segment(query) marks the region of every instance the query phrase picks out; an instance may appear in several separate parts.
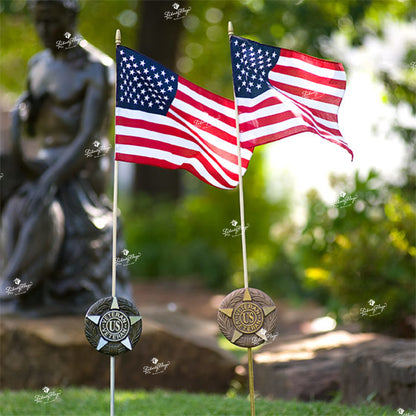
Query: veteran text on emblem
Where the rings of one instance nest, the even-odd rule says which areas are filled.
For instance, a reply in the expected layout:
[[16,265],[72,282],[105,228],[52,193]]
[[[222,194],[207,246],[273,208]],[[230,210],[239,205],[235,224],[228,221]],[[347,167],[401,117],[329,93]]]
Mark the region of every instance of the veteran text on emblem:
[[100,352],[111,355],[117,355],[125,352],[131,350],[140,338],[142,328],[141,317],[139,312],[133,303],[126,299],[113,297],[108,297],[99,300],[91,306],[86,315],[85,320],[85,330],[86,338],[95,349]]
[[121,341],[125,339],[128,335],[130,328],[130,322],[128,316],[123,312],[114,310],[110,310],[104,314],[101,318],[99,322],[99,330],[102,337],[109,341]]
[[262,326],[264,321],[264,317],[262,309],[253,302],[244,302],[234,309],[232,316],[232,319],[235,326],[239,331],[245,334],[251,334],[257,332]]
[[270,297],[260,290],[251,288],[242,288],[234,291],[225,297],[218,311],[217,320],[220,329],[224,336],[232,343],[241,347],[250,347],[257,346],[270,339],[275,337],[277,326],[277,314],[276,307]]

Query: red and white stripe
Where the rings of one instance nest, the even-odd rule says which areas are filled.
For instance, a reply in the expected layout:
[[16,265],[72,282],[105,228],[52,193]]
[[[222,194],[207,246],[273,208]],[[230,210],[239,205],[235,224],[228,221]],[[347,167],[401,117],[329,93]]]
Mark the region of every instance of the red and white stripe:
[[237,101],[239,117],[241,146],[249,148],[284,138],[302,132],[312,132],[343,147],[353,156],[352,151],[343,139],[338,126],[338,111],[346,86],[346,76],[342,64],[316,58],[300,53],[282,48],[276,65],[270,72],[268,78],[272,88],[254,98],[245,98],[237,97]]
[[[116,107],[116,117],[115,160],[146,164],[171,169],[183,168],[207,183],[216,187],[230,190],[238,185],[238,156],[234,102],[212,93],[178,76],[178,86],[176,94],[166,115],[153,114],[139,110],[133,110]],[[243,175],[246,170],[252,154],[252,149],[242,148],[241,153]]]

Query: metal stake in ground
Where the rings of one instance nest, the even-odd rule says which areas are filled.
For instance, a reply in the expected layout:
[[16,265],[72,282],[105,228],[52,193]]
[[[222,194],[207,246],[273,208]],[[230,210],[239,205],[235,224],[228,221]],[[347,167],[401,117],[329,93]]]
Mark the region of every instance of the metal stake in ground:
[[253,364],[252,348],[262,344],[266,341],[273,340],[277,334],[277,309],[272,299],[266,294],[258,289],[250,288],[242,288],[234,291],[225,297],[220,306],[217,316],[217,322],[222,333],[230,342],[238,346],[248,348],[249,390],[250,394],[251,414],[255,416],[255,411],[254,377]]
[[[217,321],[221,331],[228,340],[236,345],[248,348],[249,387],[251,410],[251,415],[255,416],[255,403],[254,380],[252,347],[260,345],[271,336],[275,336],[277,324],[277,316],[276,307],[271,299],[265,293],[255,289],[249,288],[248,277],[245,226],[245,219],[243,187],[239,123],[237,103],[235,89],[233,88],[234,94],[236,129],[238,153],[239,181],[239,196],[242,248],[244,280],[244,288],[236,290],[226,297],[220,307],[217,318]],[[228,33],[230,39],[233,34],[233,27],[231,21],[228,24]]]
[[[118,187],[118,161],[114,160],[113,201],[112,272],[112,290],[111,297],[101,299],[94,303],[89,309],[85,318],[85,334],[87,339],[96,350],[102,353],[110,355],[110,416],[114,416],[115,374],[115,355],[121,354],[131,350],[138,341],[142,331],[142,319],[138,310],[132,302],[123,298],[117,298],[116,293],[116,261],[117,239],[117,209]],[[115,42],[117,46],[121,44],[121,32],[117,29]]]

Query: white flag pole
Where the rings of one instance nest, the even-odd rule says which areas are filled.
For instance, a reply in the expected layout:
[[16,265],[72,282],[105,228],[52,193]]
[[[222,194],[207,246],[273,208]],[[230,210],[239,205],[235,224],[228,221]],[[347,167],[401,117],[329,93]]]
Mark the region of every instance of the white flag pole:
[[[118,209],[117,205],[118,193],[118,161],[114,159],[113,186],[113,212],[112,225],[113,229],[112,238],[112,298],[116,297],[116,266],[117,244],[117,213]],[[114,416],[114,408],[115,386],[115,356],[110,356],[110,416]],[[121,44],[121,33],[119,29],[116,29],[115,42],[116,46]],[[116,91],[117,80],[116,78],[115,87]]]
[[114,180],[113,191],[113,231],[112,254],[112,297],[116,297],[116,266],[117,244],[117,213],[118,207],[117,209],[118,187],[118,161],[114,159],[114,169],[113,176]]
[[[248,281],[247,258],[246,244],[245,223],[244,201],[243,186],[241,154],[240,132],[239,127],[238,109],[235,91],[233,82],[234,104],[235,110],[236,128],[238,155],[239,181],[239,194],[240,216],[241,228],[242,250],[243,261],[244,283],[245,289],[248,289]],[[251,416],[255,416],[255,401],[254,378],[252,347],[248,347],[248,358],[249,380],[249,390],[251,409]],[[230,39],[233,34],[233,26],[231,20],[228,23],[228,33]]]
[[[236,102],[236,97],[234,88],[233,86],[235,111],[236,127],[237,142],[238,152],[238,160],[239,182],[239,197],[240,213],[241,231],[242,249],[243,263],[244,283],[244,287],[248,289],[248,280],[247,259],[245,225],[245,219],[244,202],[242,170],[241,154],[240,135],[239,127],[238,110]],[[231,22],[228,22],[228,31],[229,39],[233,34],[233,26]]]
[[[112,297],[116,297],[116,265],[117,243],[117,209],[118,187],[118,161],[114,160],[113,190],[113,230],[112,253]],[[116,29],[115,42],[116,46],[121,44],[121,33],[119,29]]]

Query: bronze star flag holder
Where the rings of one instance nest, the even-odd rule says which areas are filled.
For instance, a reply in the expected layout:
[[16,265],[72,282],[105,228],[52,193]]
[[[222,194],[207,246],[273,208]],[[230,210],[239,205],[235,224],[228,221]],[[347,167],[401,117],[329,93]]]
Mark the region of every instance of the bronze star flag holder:
[[[85,318],[85,334],[87,339],[94,348],[98,351],[105,354],[110,355],[110,416],[114,416],[115,371],[115,356],[119,354],[127,352],[131,350],[139,340],[142,330],[142,319],[138,310],[134,304],[127,299],[121,298],[116,296],[116,261],[117,239],[117,209],[118,187],[118,161],[114,160],[113,206],[112,264],[112,292],[110,297],[100,299],[91,306],[87,312]],[[115,44],[121,45],[121,32],[117,28]]]
[[[252,348],[261,344],[270,339],[274,339],[277,327],[277,312],[276,307],[271,298],[263,292],[257,289],[249,288],[248,281],[246,241],[245,230],[244,201],[242,175],[241,154],[238,112],[236,96],[234,91],[234,98],[237,136],[238,152],[239,180],[239,196],[241,227],[242,248],[244,281],[244,288],[235,290],[225,297],[218,310],[217,321],[220,329],[223,334],[231,343],[248,349],[249,390],[251,409],[251,415],[255,416],[255,399],[254,382],[253,359]],[[230,38],[233,34],[233,27],[231,21],[228,24],[228,34]]]

